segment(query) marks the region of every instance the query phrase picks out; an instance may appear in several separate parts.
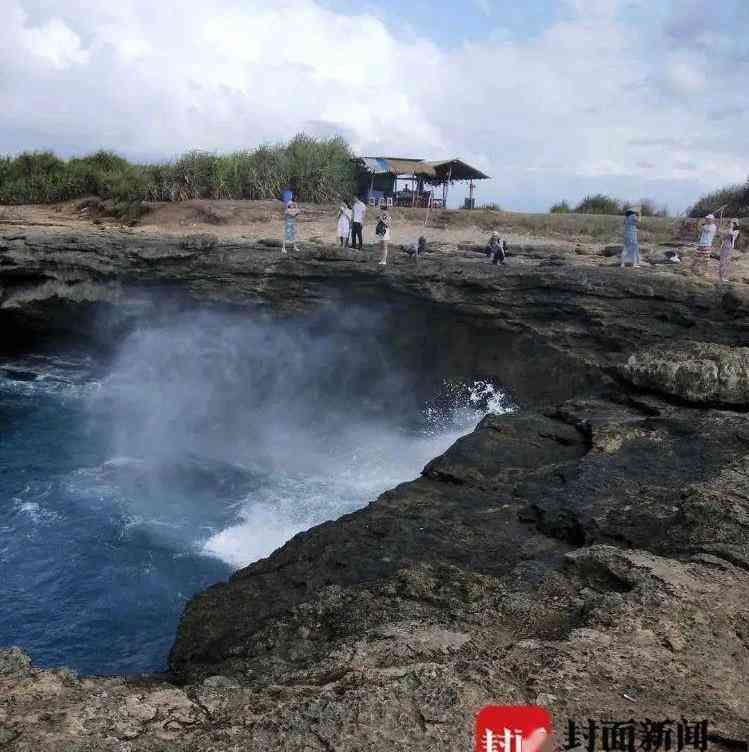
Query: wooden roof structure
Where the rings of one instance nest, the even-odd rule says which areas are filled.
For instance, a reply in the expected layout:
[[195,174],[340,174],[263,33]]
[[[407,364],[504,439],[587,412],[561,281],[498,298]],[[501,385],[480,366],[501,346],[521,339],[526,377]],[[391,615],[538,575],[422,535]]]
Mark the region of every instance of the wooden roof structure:
[[397,177],[413,175],[430,179],[437,178],[437,173],[435,168],[432,164],[420,159],[413,159],[382,157],[362,157],[356,160],[367,172],[374,174],[389,174]]
[[375,157],[363,156],[355,160],[365,171],[374,174],[389,174],[397,177],[410,176],[416,176],[424,179],[431,184],[436,185],[453,182],[491,179],[488,175],[457,158],[437,161],[409,158]]
[[440,184],[447,182],[464,181],[471,181],[489,179],[491,177],[471,166],[459,159],[455,158],[448,160],[429,162],[435,170],[437,181],[429,179],[429,183]]
[[[353,159],[366,178],[371,193],[377,184],[379,194],[397,192],[398,180],[412,181],[419,195],[429,195],[430,207],[433,191],[423,191],[425,184],[442,187],[442,207],[447,205],[449,186],[456,182],[469,182],[469,197],[466,203],[467,208],[474,208],[474,181],[490,179],[488,175],[457,158],[435,161],[428,161],[423,159],[363,156]],[[389,186],[384,185],[388,181],[392,181]]]

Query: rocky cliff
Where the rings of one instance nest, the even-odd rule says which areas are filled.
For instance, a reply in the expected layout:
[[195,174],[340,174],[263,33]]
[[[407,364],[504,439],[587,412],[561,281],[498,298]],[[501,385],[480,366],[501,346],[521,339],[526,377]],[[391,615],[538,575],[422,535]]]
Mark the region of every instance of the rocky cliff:
[[309,246],[301,256],[282,260],[275,248],[207,238],[159,238],[107,231],[76,235],[23,231],[0,238],[0,319],[8,348],[60,335],[108,340],[136,318],[168,304],[240,306],[275,315],[354,300],[405,307],[400,330],[419,319],[419,339],[403,339],[404,354],[428,369],[464,362],[506,384],[524,408],[514,415],[486,417],[474,431],[427,465],[420,478],[387,492],[363,510],[298,535],[278,551],[201,594],[188,605],[171,654],[169,676],[102,679],[34,669],[18,651],[0,653],[0,746],[7,749],[124,750],[441,750],[470,749],[474,712],[484,704],[540,703],[551,708],[561,732],[569,720],[707,719],[715,748],[740,749],[749,735],[749,548],[749,427],[747,423],[747,287],[718,288],[662,266],[623,273],[598,249],[531,245],[515,248],[507,267],[494,267],[468,251],[464,257],[399,258],[382,270],[369,255]]

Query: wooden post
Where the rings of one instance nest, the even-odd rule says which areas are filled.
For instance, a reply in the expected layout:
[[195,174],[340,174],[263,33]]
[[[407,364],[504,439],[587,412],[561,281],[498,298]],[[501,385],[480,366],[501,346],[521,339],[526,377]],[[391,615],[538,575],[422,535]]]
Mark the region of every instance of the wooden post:
[[474,186],[473,179],[469,179],[469,206],[472,210],[473,206]]
[[446,208],[448,191],[449,189],[449,184],[451,180],[452,168],[451,166],[449,169],[447,180],[443,188],[443,208]]

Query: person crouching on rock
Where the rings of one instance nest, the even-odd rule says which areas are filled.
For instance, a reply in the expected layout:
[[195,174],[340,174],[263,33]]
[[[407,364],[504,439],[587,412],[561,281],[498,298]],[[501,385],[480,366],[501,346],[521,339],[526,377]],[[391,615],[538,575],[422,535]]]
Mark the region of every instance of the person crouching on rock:
[[499,234],[497,231],[493,231],[488,244],[485,250],[486,255],[491,258],[493,264],[504,264],[506,257],[505,241],[501,239]]
[[298,248],[296,242],[296,223],[300,210],[295,202],[292,200],[287,203],[284,214],[284,240],[282,244],[281,254],[287,254],[286,243],[292,243],[294,252],[298,252]]
[[733,251],[739,234],[739,220],[735,218],[730,220],[728,231],[722,234],[721,248],[719,266],[719,278],[721,283],[725,283],[729,281],[729,276],[731,256]]
[[640,254],[638,236],[638,227],[640,219],[640,207],[630,207],[625,211],[624,230],[624,241],[620,265],[623,269],[627,263],[631,263],[633,268],[639,268],[640,264]]
[[391,235],[390,233],[392,221],[390,216],[387,212],[387,204],[383,201],[380,206],[380,212],[377,223],[375,232],[380,242],[382,250],[382,256],[379,265],[387,265],[388,249]]
[[693,272],[704,275],[707,271],[708,261],[712,248],[713,241],[718,230],[713,214],[708,214],[702,222],[700,226],[700,233],[697,248],[691,268]]
[[424,236],[420,236],[416,242],[412,242],[406,249],[406,253],[412,258],[417,259],[427,252],[427,242]]

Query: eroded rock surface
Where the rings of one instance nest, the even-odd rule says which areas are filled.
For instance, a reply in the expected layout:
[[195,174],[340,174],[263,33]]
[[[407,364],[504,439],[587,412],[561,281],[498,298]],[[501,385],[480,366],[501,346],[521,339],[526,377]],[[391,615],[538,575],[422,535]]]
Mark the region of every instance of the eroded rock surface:
[[[14,316],[19,328],[44,325],[51,306],[80,311],[64,289],[78,279],[110,289],[170,282],[198,300],[263,303],[283,309],[328,303],[346,296],[398,296],[459,314],[495,355],[481,362],[519,389],[527,382],[528,403],[516,414],[486,417],[475,430],[427,465],[421,477],[385,493],[365,509],[298,535],[281,549],[194,598],[186,609],[170,659],[170,677],[78,678],[65,671],[38,671],[21,652],[0,653],[0,748],[15,750],[373,750],[391,751],[471,749],[474,713],[484,704],[540,703],[550,707],[561,730],[569,719],[708,719],[713,748],[737,749],[749,736],[749,429],[743,409],[747,402],[739,379],[680,377],[676,351],[692,352],[693,363],[743,362],[746,316],[741,289],[725,292],[667,271],[627,275],[601,264],[602,257],[573,254],[560,266],[537,263],[503,269],[450,259],[378,270],[373,260],[335,251],[285,262],[268,250],[218,244],[209,250],[140,248],[144,240],[89,241],[89,250],[75,251],[66,239],[56,258],[51,247],[28,239],[1,252],[2,316]],[[40,291],[43,284],[57,285],[57,303]],[[140,305],[144,299],[132,293],[123,305]],[[668,342],[670,356],[655,349]]]
[[749,405],[749,348],[698,342],[692,342],[671,347],[667,346],[638,352],[630,356],[621,369],[621,376],[635,386],[655,391],[690,402],[742,406]]
[[[442,350],[511,387],[516,398],[524,402],[558,401],[588,390],[625,363],[632,353],[669,344],[699,342],[728,346],[749,346],[749,297],[743,284],[724,289],[661,265],[622,272],[616,262],[599,255],[563,254],[553,245],[528,245],[515,249],[506,266],[493,266],[483,255],[472,259],[434,253],[418,263],[396,252],[387,268],[378,266],[377,250],[359,252],[304,244],[301,254],[282,257],[277,249],[259,242],[192,237],[143,235],[109,228],[82,230],[76,234],[48,229],[25,228],[0,234],[0,321],[7,344],[28,345],[33,338],[69,336],[110,344],[140,318],[157,316],[172,302],[240,307],[282,315],[312,308],[359,303],[379,308],[393,302],[430,313],[432,334],[421,343],[429,360],[441,351],[430,345],[449,338]],[[394,331],[410,329],[406,315]],[[463,322],[471,331],[457,331],[455,322]],[[411,343],[403,353],[415,350]]]

